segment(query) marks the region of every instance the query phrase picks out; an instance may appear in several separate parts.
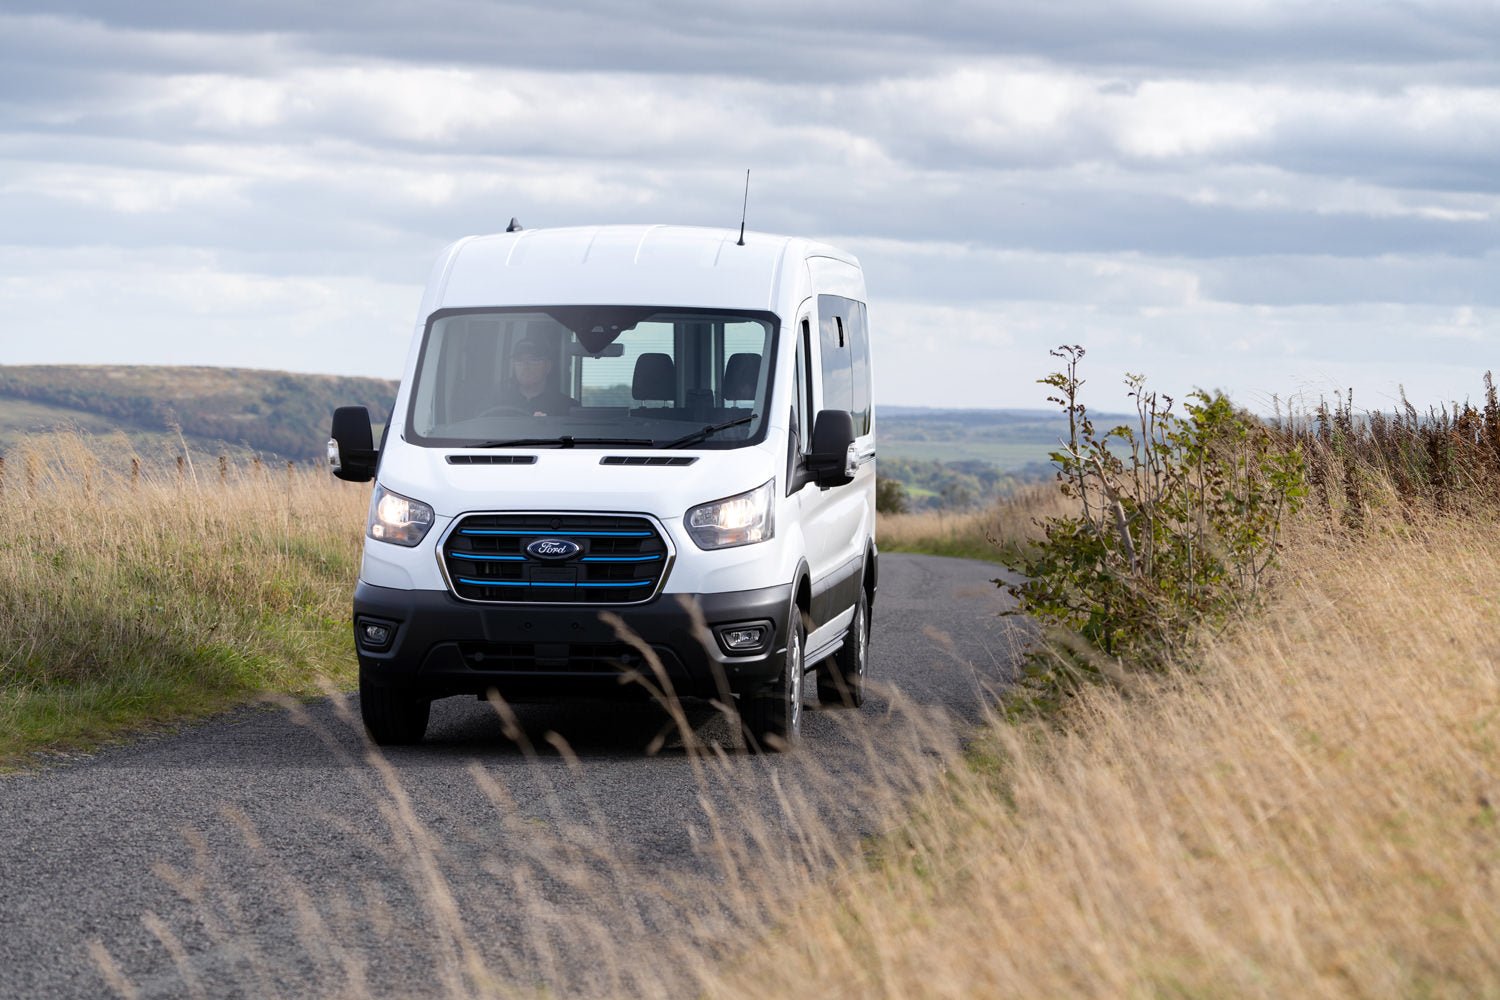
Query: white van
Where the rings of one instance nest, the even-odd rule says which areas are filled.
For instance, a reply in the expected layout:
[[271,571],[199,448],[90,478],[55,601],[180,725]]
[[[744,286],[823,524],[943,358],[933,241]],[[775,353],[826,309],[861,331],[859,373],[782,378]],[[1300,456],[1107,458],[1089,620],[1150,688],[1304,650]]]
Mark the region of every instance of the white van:
[[377,451],[364,407],[341,407],[334,416],[328,459],[336,477],[375,483],[354,606],[362,714],[371,738],[383,745],[421,740],[433,698],[496,691],[507,700],[612,696],[669,687],[676,696],[733,699],[752,747],[780,747],[797,741],[808,672],[822,701],[859,706],[864,698],[870,619],[878,580],[875,532],[875,434],[865,285],[858,261],[846,252],[804,239],[667,226],[609,226],[509,232],[460,240],[441,254],[427,286],[395,408]]

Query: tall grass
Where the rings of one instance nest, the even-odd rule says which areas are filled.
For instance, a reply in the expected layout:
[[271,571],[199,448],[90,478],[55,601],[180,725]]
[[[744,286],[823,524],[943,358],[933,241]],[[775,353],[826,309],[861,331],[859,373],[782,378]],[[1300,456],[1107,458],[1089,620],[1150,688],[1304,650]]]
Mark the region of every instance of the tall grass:
[[154,465],[131,454],[125,441],[92,441],[67,435],[36,439],[5,455],[0,494],[0,706],[0,763],[32,750],[85,743],[142,725],[213,711],[263,691],[303,694],[319,691],[320,680],[341,683],[352,679],[353,659],[346,622],[367,493],[338,487],[320,470],[224,463],[203,455],[197,463]]
[[1309,413],[1294,413],[1278,423],[1283,438],[1301,447],[1308,460],[1309,480],[1322,513],[1329,523],[1358,531],[1369,511],[1394,510],[1409,518],[1448,513],[1466,515],[1500,506],[1500,402],[1491,373],[1485,372],[1482,406],[1467,402],[1429,408],[1424,415],[1403,398],[1403,408],[1392,413],[1355,411],[1352,393]]
[[886,863],[848,873],[800,907],[776,943],[704,984],[708,996],[1140,996],[1347,997],[1500,995],[1500,712],[1500,606],[1500,525],[1493,516],[1476,523],[1433,519],[1417,530],[1383,519],[1380,534],[1357,545],[1303,528],[1292,545],[1279,594],[1264,614],[1207,648],[1200,672],[1084,690],[1063,724],[996,725],[985,734],[980,766],[961,770],[886,850]]
[[[304,956],[257,956],[269,979],[285,962],[310,971],[299,985],[321,995],[366,995],[383,936],[404,933],[424,945],[428,993],[443,996],[1214,996],[1251,997],[1500,996],[1500,603],[1500,503],[1485,502],[1485,480],[1466,472],[1436,494],[1394,471],[1388,426],[1350,416],[1339,443],[1321,441],[1316,421],[1285,426],[1323,466],[1325,497],[1287,528],[1279,573],[1259,608],[1195,650],[1194,669],[1121,676],[1114,685],[1083,687],[1056,719],[991,722],[961,755],[945,725],[893,694],[893,713],[848,715],[853,758],[800,754],[767,766],[681,737],[707,813],[695,859],[678,870],[646,865],[584,817],[559,808],[540,822],[488,768],[470,769],[506,835],[505,852],[476,867],[472,846],[451,843],[412,808],[413,778],[371,748],[359,759],[385,824],[377,833],[385,887],[399,882],[416,896],[414,910],[367,886],[321,900],[285,876],[289,907],[306,928]],[[563,765],[538,769],[530,793],[546,802],[583,764],[553,735],[528,732],[504,706],[496,706],[510,735]],[[253,944],[255,929],[232,922],[233,889],[215,896],[212,857],[201,856],[204,871],[164,873],[193,886],[222,943]],[[1035,508],[978,517],[954,537],[1026,539]],[[1484,440],[1417,421],[1393,454],[1411,456],[1417,443],[1478,449]],[[519,908],[521,931],[501,940],[485,930],[498,907]],[[903,523],[882,520],[882,548],[900,550]],[[291,548],[296,526],[260,545],[262,553]],[[241,583],[233,593],[283,611],[286,606]],[[932,522],[911,522],[913,546],[933,537]],[[362,510],[329,517],[355,535]],[[178,579],[211,589],[207,570]],[[203,516],[203,531],[240,538]]]

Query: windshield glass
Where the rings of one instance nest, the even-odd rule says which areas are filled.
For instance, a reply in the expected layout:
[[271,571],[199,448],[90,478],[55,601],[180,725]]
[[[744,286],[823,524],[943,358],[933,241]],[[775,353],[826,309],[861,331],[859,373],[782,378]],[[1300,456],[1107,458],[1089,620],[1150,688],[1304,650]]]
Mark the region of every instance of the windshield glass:
[[615,306],[560,306],[523,309],[437,312],[431,320],[421,348],[407,421],[407,437],[412,443],[449,447],[658,447],[733,448],[758,441],[763,435],[775,317],[770,314]]

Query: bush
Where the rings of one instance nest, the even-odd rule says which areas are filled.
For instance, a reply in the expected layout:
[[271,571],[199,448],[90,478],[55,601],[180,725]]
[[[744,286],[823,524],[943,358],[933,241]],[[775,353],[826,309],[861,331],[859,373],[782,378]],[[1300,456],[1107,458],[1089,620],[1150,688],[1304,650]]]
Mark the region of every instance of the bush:
[[1182,417],[1174,413],[1172,398],[1145,390],[1143,376],[1126,377],[1136,411],[1135,426],[1121,425],[1099,434],[1078,399],[1081,347],[1065,346],[1051,353],[1065,361],[1065,369],[1044,379],[1068,418],[1069,439],[1052,457],[1063,494],[1078,503],[1078,513],[1044,519],[1044,541],[1009,565],[1027,578],[1020,584],[1004,584],[1025,612],[1051,627],[1053,639],[1028,662],[1022,700],[1043,708],[1053,704],[1081,681],[1131,669],[1157,669],[1184,656],[1196,638],[1212,632],[1254,600],[1275,557],[1283,517],[1298,507],[1306,492],[1302,453],[1219,393],[1191,392]]
[[876,485],[876,508],[878,513],[887,514],[901,514],[908,512],[909,504],[907,494],[903,484],[895,480],[877,476]]

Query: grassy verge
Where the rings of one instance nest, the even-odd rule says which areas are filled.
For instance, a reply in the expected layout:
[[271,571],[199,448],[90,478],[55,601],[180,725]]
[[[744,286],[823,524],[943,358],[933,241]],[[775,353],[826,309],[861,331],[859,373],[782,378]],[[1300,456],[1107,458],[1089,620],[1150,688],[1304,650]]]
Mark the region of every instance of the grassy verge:
[[1067,509],[1067,502],[1058,492],[1051,483],[1024,487],[984,510],[956,512],[926,512],[879,515],[877,535],[881,551],[920,553],[1000,562],[1013,557],[1041,537],[1037,519],[1061,513]]
[[1132,680],[1124,689],[1089,688],[1068,713],[1065,725],[997,725],[985,736],[988,765],[961,769],[888,851],[885,863],[852,871],[799,908],[779,932],[786,937],[707,985],[708,996],[823,995],[854,996],[1493,996],[1500,992],[1500,731],[1500,524],[1449,518],[1410,523],[1409,512],[1356,541],[1299,529],[1273,606],[1208,649],[1199,673]]
[[347,684],[354,672],[345,620],[367,494],[358,488],[342,489],[317,471],[216,466],[131,474],[128,463],[77,438],[52,438],[9,453],[0,490],[0,516],[8,528],[0,547],[0,643],[0,763],[11,763],[36,750],[86,746],[128,730],[205,714],[268,692],[302,695],[316,692],[325,680]]

